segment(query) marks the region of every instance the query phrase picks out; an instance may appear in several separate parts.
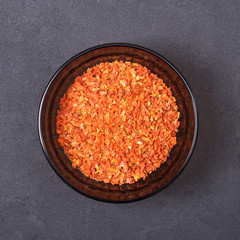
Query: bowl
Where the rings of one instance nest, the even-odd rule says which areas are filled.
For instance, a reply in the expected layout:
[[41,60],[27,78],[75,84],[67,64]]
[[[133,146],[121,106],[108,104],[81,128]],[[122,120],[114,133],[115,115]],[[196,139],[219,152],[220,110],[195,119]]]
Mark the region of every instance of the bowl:
[[[69,60],[53,75],[44,92],[40,103],[38,119],[38,128],[40,140],[43,150],[49,163],[53,169],[62,180],[75,190],[87,196],[97,200],[122,203],[139,200],[150,196],[163,189],[175,180],[179,175],[187,164],[193,151],[196,140],[198,126],[196,104],[193,96],[188,85],[183,77],[180,73],[170,62],[154,51],[135,45],[123,43],[114,43],[96,46],[81,52]],[[98,182],[85,176],[78,170],[72,167],[71,162],[65,154],[62,148],[58,142],[58,135],[56,132],[56,118],[60,100],[69,87],[74,81],[77,76],[81,75],[89,68],[102,62],[112,62],[116,60],[121,60],[139,63],[145,66],[158,76],[163,79],[164,83],[170,88],[176,100],[180,113],[180,126],[177,135],[177,143],[171,151],[167,161],[154,171],[144,180],[140,180],[133,184],[113,185],[109,183]]]

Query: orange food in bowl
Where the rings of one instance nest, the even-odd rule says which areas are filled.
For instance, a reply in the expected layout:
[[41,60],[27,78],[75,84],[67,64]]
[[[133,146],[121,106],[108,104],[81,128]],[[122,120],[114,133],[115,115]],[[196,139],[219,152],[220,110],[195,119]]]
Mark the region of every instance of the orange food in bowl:
[[164,84],[162,80],[145,67],[137,63],[119,61],[102,63],[88,69],[83,75],[76,78],[74,83],[69,88],[61,100],[56,123],[57,131],[59,137],[58,141],[63,148],[65,153],[71,161],[74,168],[78,168],[84,175],[93,179],[107,183],[115,184],[134,183],[140,179],[144,179],[153,171],[166,161],[172,148],[176,143],[176,133],[180,124],[178,120],[179,116],[178,107],[170,89]]

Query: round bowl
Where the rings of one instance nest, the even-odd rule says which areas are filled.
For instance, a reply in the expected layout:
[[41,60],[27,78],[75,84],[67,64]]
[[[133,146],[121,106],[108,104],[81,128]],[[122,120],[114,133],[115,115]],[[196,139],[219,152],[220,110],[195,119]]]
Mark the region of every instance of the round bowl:
[[[182,171],[188,162],[192,153],[196,141],[197,131],[197,115],[196,104],[192,94],[184,78],[174,66],[167,60],[155,52],[145,48],[130,44],[118,43],[112,44],[105,44],[88,49],[78,54],[66,62],[53,76],[47,86],[42,97],[39,109],[38,122],[38,126],[40,141],[44,152],[48,161],[53,169],[62,180],[75,190],[89,197],[99,200],[111,202],[127,202],[139,200],[151,195],[161,190],[173,182]],[[140,180],[133,184],[113,185],[95,181],[85,176],[78,170],[73,168],[71,162],[65,154],[62,148],[58,142],[58,135],[56,132],[56,118],[60,100],[69,87],[74,81],[77,76],[81,75],[89,68],[102,62],[111,62],[117,60],[122,60],[139,63],[145,66],[158,76],[163,79],[164,83],[170,88],[176,100],[180,113],[180,126],[177,135],[177,143],[172,149],[166,162],[153,172],[144,180]]]

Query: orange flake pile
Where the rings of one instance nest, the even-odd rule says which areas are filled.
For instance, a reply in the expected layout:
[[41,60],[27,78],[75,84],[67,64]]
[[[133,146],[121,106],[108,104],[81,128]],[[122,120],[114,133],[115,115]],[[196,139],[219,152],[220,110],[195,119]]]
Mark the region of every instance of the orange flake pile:
[[83,75],[76,78],[74,83],[69,88],[63,97],[60,102],[60,109],[58,113],[56,126],[59,137],[58,141],[71,161],[73,167],[78,169],[86,176],[96,180],[108,183],[121,185],[125,183],[131,184],[141,179],[145,179],[151,172],[160,167],[163,162],[165,162],[171,150],[176,143],[176,133],[180,124],[178,120],[179,116],[178,107],[170,89],[164,84],[162,80],[145,67],[137,63],[119,61],[102,63],[88,69]]

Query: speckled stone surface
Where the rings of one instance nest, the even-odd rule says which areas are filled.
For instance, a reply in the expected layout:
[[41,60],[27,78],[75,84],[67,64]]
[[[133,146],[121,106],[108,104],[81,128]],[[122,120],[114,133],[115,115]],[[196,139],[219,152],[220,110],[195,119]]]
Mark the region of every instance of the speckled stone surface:
[[[193,1],[189,0],[139,1],[135,0],[61,1],[1,0],[0,5],[0,150],[1,155],[0,174],[0,240],[29,239],[139,239],[196,239],[239,239],[240,233],[240,132],[239,128],[240,114],[240,40],[240,2],[236,0]],[[89,47],[108,42],[125,42],[138,44],[156,51],[168,59],[180,70],[187,80],[193,92],[198,106],[200,126],[197,144],[190,162],[179,178],[164,191],[148,199],[133,203],[123,204],[102,203],[83,196],[68,187],[53,171],[46,160],[39,142],[37,128],[37,117],[39,102],[45,86],[58,67],[75,54]]]

